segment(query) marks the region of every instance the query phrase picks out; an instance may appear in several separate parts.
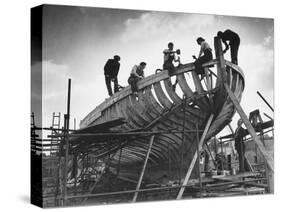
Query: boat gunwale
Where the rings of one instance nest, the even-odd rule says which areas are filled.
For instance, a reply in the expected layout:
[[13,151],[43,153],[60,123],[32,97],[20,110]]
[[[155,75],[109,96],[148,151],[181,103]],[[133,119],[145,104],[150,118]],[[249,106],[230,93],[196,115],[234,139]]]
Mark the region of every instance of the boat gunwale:
[[[102,112],[117,102],[127,97],[132,93],[131,88],[129,85],[126,87],[121,91],[116,93],[111,97],[107,99],[91,111],[85,118],[80,121],[80,128],[83,128],[89,126],[94,121],[102,115]],[[148,86],[150,86],[157,82],[170,78],[170,77],[167,70],[164,70],[160,72],[159,73],[150,75],[143,80],[139,81],[137,85],[140,91],[144,89]],[[178,75],[192,71],[194,71],[195,68],[194,63],[187,63],[178,67],[173,75],[174,76]],[[229,67],[234,70],[239,74],[240,74],[243,80],[243,81],[245,85],[245,78],[243,70],[237,65],[234,64],[229,61],[225,60],[227,68],[228,67]],[[209,67],[215,65],[219,63],[218,59],[215,59],[202,65],[203,69],[205,67]],[[215,88],[211,89],[214,90]]]

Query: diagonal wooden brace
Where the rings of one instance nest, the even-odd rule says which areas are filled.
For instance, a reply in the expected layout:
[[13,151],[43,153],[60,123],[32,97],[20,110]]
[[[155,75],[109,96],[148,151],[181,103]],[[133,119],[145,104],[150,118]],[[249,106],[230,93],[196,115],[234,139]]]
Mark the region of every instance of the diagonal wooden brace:
[[[185,190],[185,186],[186,186],[191,175],[193,169],[197,160],[198,155],[196,151],[191,162],[185,177],[184,181],[180,190],[178,194],[176,199],[181,199],[183,194]],[[214,116],[212,113],[209,118],[205,128],[198,145],[199,151],[203,148],[202,147],[203,144],[208,131]]]
[[253,140],[256,144],[258,148],[262,154],[267,164],[269,169],[273,172],[274,172],[274,163],[273,159],[269,153],[268,153],[263,144],[257,135],[253,127],[247,117],[247,116],[240,105],[237,99],[233,93],[230,89],[227,83],[224,83],[224,86],[228,94],[236,109],[247,129],[253,138]]
[[136,189],[136,191],[133,198],[132,202],[136,202],[138,196],[138,192],[140,188],[144,174],[148,160],[150,154],[154,139],[155,136],[153,136],[155,135],[151,136],[149,147],[147,152],[144,164],[142,170],[138,183]]

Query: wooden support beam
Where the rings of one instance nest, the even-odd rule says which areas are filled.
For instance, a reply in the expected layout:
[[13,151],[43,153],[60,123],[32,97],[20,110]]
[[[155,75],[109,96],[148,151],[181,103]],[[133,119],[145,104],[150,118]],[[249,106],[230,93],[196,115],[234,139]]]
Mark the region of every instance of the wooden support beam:
[[215,50],[216,58],[218,61],[217,67],[217,71],[218,79],[217,77],[216,87],[220,87],[218,86],[223,84],[222,83],[226,81],[226,63],[224,59],[221,40],[219,37],[215,37],[214,40]]
[[[141,135],[145,136],[163,134],[167,134],[180,133],[183,131],[181,130],[176,130],[171,129],[167,130],[161,130],[147,131],[129,132],[120,132],[122,133],[117,132],[99,133],[93,133],[69,134],[68,137],[107,137],[113,136],[116,137],[121,136],[119,137],[126,136],[141,136]],[[65,135],[61,134],[57,134],[59,135],[48,135],[48,137],[53,138],[63,137]],[[195,130],[185,130],[185,132],[191,132],[189,133],[196,132],[196,130]]]
[[[196,137],[196,144],[197,148],[196,149],[198,157],[197,158],[198,169],[199,177],[200,193],[200,197],[202,197],[202,181],[201,176],[200,163],[200,159],[199,154],[200,156],[199,143],[199,134],[197,130]],[[196,124],[196,128],[198,131],[198,124]]]
[[[182,185],[182,187],[179,192],[177,196],[177,199],[181,199],[183,194],[185,190],[185,186],[186,186],[191,175],[192,171],[194,167],[198,156],[197,151],[196,151],[191,162],[185,177],[184,181]],[[209,118],[203,133],[200,140],[199,145],[199,152],[202,148],[202,146],[208,131],[214,116],[212,113]]]
[[63,194],[63,206],[66,206],[67,204],[67,189],[68,171],[68,166],[69,148],[69,129],[70,111],[70,107],[71,89],[71,79],[68,79],[68,89],[67,106],[67,115],[66,113],[64,118],[65,120],[64,130],[65,129],[64,135],[65,143],[65,151],[64,176]]
[[267,105],[272,111],[273,113],[274,111],[274,110],[272,106],[271,106],[261,94],[258,90],[257,93],[261,98]]
[[274,172],[274,163],[273,159],[269,153],[268,153],[263,144],[257,135],[254,128],[253,127],[247,117],[247,116],[240,105],[237,99],[233,93],[230,89],[228,85],[225,82],[224,86],[227,92],[237,111],[246,127],[248,131],[251,135],[258,148],[262,154],[270,170]]
[[147,152],[144,164],[142,170],[138,183],[136,189],[136,191],[133,198],[132,202],[136,202],[138,196],[138,192],[140,188],[144,174],[148,160],[150,154],[154,139],[155,136],[153,136],[155,135],[151,136],[149,147]]

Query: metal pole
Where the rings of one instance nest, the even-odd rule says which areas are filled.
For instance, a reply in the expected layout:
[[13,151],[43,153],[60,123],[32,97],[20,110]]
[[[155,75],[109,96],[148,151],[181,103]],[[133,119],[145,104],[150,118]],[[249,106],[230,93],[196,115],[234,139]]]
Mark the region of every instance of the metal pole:
[[[195,153],[189,167],[185,177],[184,181],[182,185],[183,186],[180,190],[178,194],[176,199],[181,199],[183,194],[185,190],[185,186],[186,186],[190,177],[198,156],[197,152],[195,152]],[[204,141],[210,126],[214,116],[212,113],[209,118],[203,133],[200,140],[199,145],[199,152],[202,147]]]
[[258,90],[257,93],[267,105],[272,111],[273,113],[274,111],[274,109],[272,107],[265,99]]
[[142,170],[138,183],[136,189],[136,191],[133,198],[132,202],[136,202],[136,200],[138,196],[138,192],[141,185],[144,174],[148,160],[150,154],[154,139],[155,136],[154,135],[152,136],[151,137],[148,150],[146,156],[144,164]]

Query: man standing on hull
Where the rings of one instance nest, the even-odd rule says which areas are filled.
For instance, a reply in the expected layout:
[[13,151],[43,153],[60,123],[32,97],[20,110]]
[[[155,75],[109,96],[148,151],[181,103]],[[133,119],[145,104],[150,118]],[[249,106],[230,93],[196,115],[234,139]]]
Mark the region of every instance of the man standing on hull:
[[113,59],[109,59],[106,64],[105,63],[104,70],[105,80],[109,96],[110,96],[114,95],[112,94],[111,81],[115,82],[114,83],[114,93],[118,92],[118,81],[117,76],[119,71],[120,65],[119,60],[120,62],[120,56],[116,55],[115,55]]
[[[228,29],[224,31],[225,32],[219,31],[217,34],[217,35],[220,39],[221,37],[223,44],[224,42],[225,48],[223,51],[224,54],[229,48],[230,45],[231,57],[231,62],[237,65],[238,65],[238,51],[240,43],[240,38],[238,34]],[[226,42],[229,41],[229,44]]]

